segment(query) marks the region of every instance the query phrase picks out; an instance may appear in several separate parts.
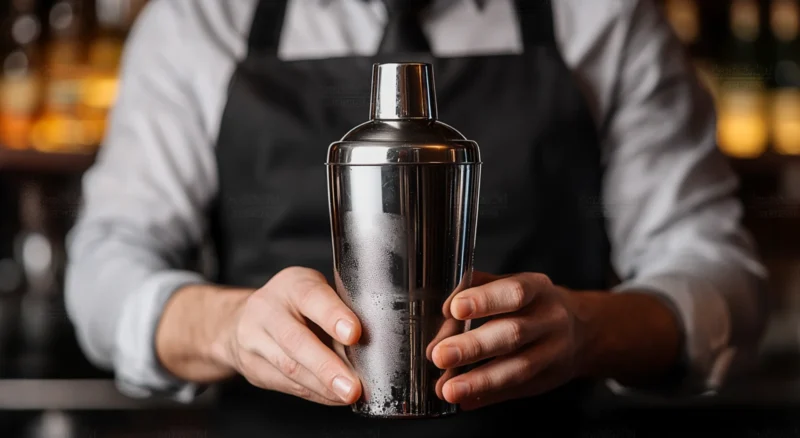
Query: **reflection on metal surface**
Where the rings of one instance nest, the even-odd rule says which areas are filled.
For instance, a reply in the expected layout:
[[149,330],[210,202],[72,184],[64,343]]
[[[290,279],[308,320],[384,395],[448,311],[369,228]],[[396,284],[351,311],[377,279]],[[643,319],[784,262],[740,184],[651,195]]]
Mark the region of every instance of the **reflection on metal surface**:
[[371,120],[401,120],[416,119],[435,120],[437,116],[437,107],[435,87],[432,68],[430,65],[421,63],[388,63],[375,65],[370,113]]
[[[340,141],[331,145],[328,157],[329,191],[336,285],[339,294],[361,319],[364,334],[357,345],[340,352],[359,374],[363,385],[363,395],[353,408],[357,413],[380,417],[429,417],[455,413],[457,408],[436,396],[436,387],[445,372],[437,368],[429,358],[435,342],[468,329],[465,323],[446,318],[445,302],[457,291],[471,284],[472,258],[475,241],[480,180],[480,156],[478,146],[449,126],[434,120],[436,113],[431,66],[421,64],[375,67],[371,121],[355,128]],[[394,96],[399,102],[386,102],[387,96]]]

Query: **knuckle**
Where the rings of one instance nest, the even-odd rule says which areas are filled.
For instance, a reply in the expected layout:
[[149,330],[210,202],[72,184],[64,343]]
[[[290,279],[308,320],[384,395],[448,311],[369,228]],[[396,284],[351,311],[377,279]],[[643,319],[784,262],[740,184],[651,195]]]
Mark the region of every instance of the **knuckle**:
[[570,320],[570,316],[568,310],[563,306],[556,306],[552,311],[552,317],[554,322],[560,327],[568,325]]
[[245,315],[249,315],[253,313],[254,309],[258,309],[264,304],[265,298],[265,293],[260,291],[252,294],[244,301],[243,311]]
[[298,309],[302,310],[309,309],[311,304],[318,302],[326,295],[326,290],[322,284],[309,282],[304,284],[303,286],[298,289],[293,297],[295,303]]
[[315,288],[312,286],[303,285],[303,287],[299,287],[294,290],[290,292],[292,300],[300,310],[306,307],[308,303],[312,300],[315,294]]
[[304,274],[304,268],[299,267],[295,266],[291,266],[283,269],[276,274],[274,278],[294,277]]
[[[486,350],[481,340],[473,337],[471,342],[469,343],[469,347],[468,356],[474,358],[478,358],[483,357],[484,353]],[[457,346],[455,346],[456,349],[461,349]]]
[[542,368],[542,362],[540,358],[534,357],[528,357],[523,359],[522,363],[521,372],[517,373],[513,377],[521,379],[521,381],[526,381],[537,376],[541,372]]
[[268,312],[275,307],[271,302],[272,298],[267,291],[259,291],[252,294],[245,300],[241,313],[242,319],[246,321],[255,321],[261,319]]
[[306,298],[319,299],[319,298],[327,296],[329,291],[326,284],[316,283],[307,288],[306,294]]
[[547,275],[539,273],[529,273],[528,276],[528,281],[538,286],[552,286],[552,281]]
[[302,267],[292,266],[283,269],[274,275],[260,290],[267,291],[273,291],[270,293],[281,293],[283,294],[292,293],[295,286],[313,277],[318,277],[320,274],[310,269]]
[[534,363],[526,361],[523,362],[524,365],[520,368],[518,372],[510,373],[505,376],[503,384],[505,386],[514,386],[523,385],[531,379],[535,377],[538,372]]
[[285,347],[294,349],[299,348],[303,345],[303,337],[300,330],[294,328],[285,329],[280,331],[276,340],[280,343],[279,344]]
[[465,295],[466,298],[471,299],[475,307],[475,311],[480,313],[492,311],[492,303],[490,298],[487,294],[483,293]]
[[302,268],[295,266],[291,266],[284,268],[281,272],[281,274],[285,275],[289,275],[296,274],[302,271]]
[[474,390],[479,392],[488,391],[492,388],[494,383],[494,379],[492,374],[488,372],[480,374],[481,375],[477,380],[477,384],[474,389]]
[[523,328],[521,322],[516,320],[512,320],[508,322],[508,326],[507,330],[508,334],[508,340],[510,345],[514,350],[524,345],[524,339]]
[[516,309],[520,309],[525,305],[526,293],[525,283],[520,280],[514,280],[510,285],[508,294],[508,298],[512,306]]
[[300,370],[300,364],[296,360],[284,355],[276,359],[276,366],[281,372],[283,374],[288,377],[294,377],[298,375]]

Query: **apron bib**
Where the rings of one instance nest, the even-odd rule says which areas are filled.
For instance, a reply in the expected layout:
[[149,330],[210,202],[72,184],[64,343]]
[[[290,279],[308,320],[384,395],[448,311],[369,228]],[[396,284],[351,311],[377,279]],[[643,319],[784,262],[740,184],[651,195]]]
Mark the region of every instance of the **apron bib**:
[[[219,284],[260,288],[276,273],[289,266],[302,266],[318,270],[332,280],[332,256],[325,162],[328,145],[368,118],[372,67],[375,62],[430,62],[434,67],[440,119],[480,144],[483,163],[475,264],[476,270],[499,274],[529,271],[548,274],[554,283],[575,289],[607,289],[609,275],[609,250],[600,203],[602,173],[598,135],[589,110],[556,46],[551,1],[516,1],[524,43],[524,54],[438,58],[428,54],[406,54],[293,61],[281,61],[277,55],[287,2],[262,0],[256,11],[249,42],[249,52],[233,75],[216,150],[220,192],[212,213],[214,241],[217,251]],[[544,407],[566,409],[574,405],[553,402],[576,399],[584,386],[574,382],[550,394],[442,419],[387,421],[362,419],[346,408],[324,407],[289,396],[256,389],[242,381],[224,386],[221,408],[224,432],[231,436],[295,437],[300,436],[431,436],[444,437],[491,436],[501,424],[528,424]]]

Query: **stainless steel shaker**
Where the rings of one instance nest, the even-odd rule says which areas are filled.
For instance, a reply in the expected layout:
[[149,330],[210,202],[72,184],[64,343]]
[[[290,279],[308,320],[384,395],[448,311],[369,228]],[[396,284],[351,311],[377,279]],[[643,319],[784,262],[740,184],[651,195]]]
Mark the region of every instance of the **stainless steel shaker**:
[[368,121],[354,128],[339,141],[330,145],[328,153],[328,179],[336,291],[359,317],[363,328],[363,336],[356,346],[339,349],[340,355],[353,366],[362,381],[363,395],[353,407],[354,412],[372,417],[435,417],[456,413],[457,407],[442,400],[436,394],[436,383],[455,374],[457,370],[439,371],[430,358],[431,349],[441,340],[467,330],[468,325],[449,316],[448,299],[471,284],[477,220],[481,165],[479,146],[448,125],[438,121],[433,66],[421,63],[374,64],[370,116]]

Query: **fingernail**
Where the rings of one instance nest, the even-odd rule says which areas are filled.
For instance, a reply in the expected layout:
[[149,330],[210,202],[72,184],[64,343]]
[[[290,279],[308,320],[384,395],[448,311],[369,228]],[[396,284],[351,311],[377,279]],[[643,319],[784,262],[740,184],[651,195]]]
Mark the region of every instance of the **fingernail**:
[[454,400],[460,400],[465,397],[469,395],[470,389],[469,384],[462,382],[451,382],[450,385],[451,391],[450,391]]
[[466,318],[470,316],[474,313],[475,309],[472,299],[465,297],[460,297],[455,299],[455,303],[456,313],[461,318]]
[[336,333],[339,337],[342,342],[349,342],[351,336],[354,328],[352,323],[345,319],[341,319],[336,323],[335,328]]
[[449,347],[445,346],[439,348],[439,354],[443,366],[448,367],[452,366],[460,362],[462,357],[459,349],[455,347]]
[[333,381],[333,385],[332,386],[333,390],[342,400],[346,402],[348,401],[348,397],[353,388],[353,384],[350,380],[346,378],[341,376],[337,376]]

